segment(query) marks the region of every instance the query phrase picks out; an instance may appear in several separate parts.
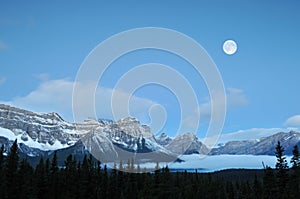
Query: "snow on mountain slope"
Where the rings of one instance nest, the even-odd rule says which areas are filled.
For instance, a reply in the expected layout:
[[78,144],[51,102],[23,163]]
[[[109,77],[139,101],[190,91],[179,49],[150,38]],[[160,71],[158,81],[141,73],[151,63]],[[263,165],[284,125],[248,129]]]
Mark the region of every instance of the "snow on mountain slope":
[[73,144],[79,139],[79,135],[75,131],[75,126],[72,124],[65,121],[56,113],[49,113],[43,114],[35,113],[21,109],[1,104],[0,105],[0,127],[10,130],[20,141],[38,147],[44,150],[52,150],[66,147],[69,145]]
[[75,143],[76,142],[71,142],[67,144],[63,144],[57,140],[56,139],[52,145],[51,145],[48,143],[40,143],[36,141],[34,141],[31,137],[27,136],[24,139],[24,134],[20,134],[16,135],[11,130],[0,127],[0,136],[3,137],[7,138],[9,140],[13,141],[17,139],[18,144],[19,143],[22,143],[28,146],[29,147],[39,149],[44,151],[55,150],[65,148]]

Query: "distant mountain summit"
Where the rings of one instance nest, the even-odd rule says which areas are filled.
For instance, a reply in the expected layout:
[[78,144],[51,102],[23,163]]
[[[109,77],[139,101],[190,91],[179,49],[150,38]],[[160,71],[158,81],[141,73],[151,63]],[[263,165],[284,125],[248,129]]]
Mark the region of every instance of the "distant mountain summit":
[[167,146],[173,139],[173,138],[169,136],[165,133],[164,133],[160,134],[161,135],[155,137],[157,142],[158,143],[163,146]]
[[163,133],[162,134],[156,137],[157,142],[168,149],[169,150],[176,154],[187,154],[185,155],[192,154],[206,154],[209,152],[209,148],[203,144],[195,134],[191,133],[187,133],[181,134],[177,136],[174,138],[169,137],[167,134]]
[[231,141],[227,142],[224,146],[220,146],[219,148],[215,148],[209,153],[212,155],[229,154],[240,155],[244,154],[255,155],[274,155],[275,153],[275,148],[278,141],[280,141],[282,146],[285,148],[285,154],[290,155],[292,155],[292,151],[294,146],[297,145],[300,147],[300,133],[293,131],[289,131],[291,132],[280,132],[270,136],[259,139],[254,140],[236,141]]

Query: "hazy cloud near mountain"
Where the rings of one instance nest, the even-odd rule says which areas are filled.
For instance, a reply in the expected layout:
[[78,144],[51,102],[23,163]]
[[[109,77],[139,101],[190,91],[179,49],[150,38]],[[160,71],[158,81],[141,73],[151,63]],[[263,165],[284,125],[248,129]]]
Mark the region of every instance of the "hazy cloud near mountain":
[[[73,121],[72,112],[72,98],[73,88],[74,82],[70,80],[66,79],[59,79],[57,80],[53,80],[43,81],[38,87],[38,88],[28,94],[28,95],[20,97],[16,97],[10,101],[2,102],[3,103],[38,112],[57,112],[63,116],[66,120]],[[108,88],[98,88],[95,94],[96,104],[97,112],[97,116],[103,118],[111,118],[112,116],[110,106],[110,102],[111,102],[109,97],[113,91],[112,89]],[[144,109],[149,108],[156,103],[150,100],[133,96],[132,95],[132,99],[136,105],[134,110],[132,110],[134,114],[134,112],[145,111]],[[85,107],[88,106],[83,100],[82,102],[82,111],[81,109],[82,120],[88,117],[93,117],[94,115],[89,112],[86,112]],[[129,94],[114,90],[114,92],[120,92],[122,97]],[[86,95],[83,91],[81,95]],[[89,90],[87,87],[85,91]]]
[[285,121],[284,125],[288,127],[300,127],[300,115],[297,115],[293,116],[289,118]]
[[[50,80],[46,74],[36,76],[42,80],[41,84],[34,90],[25,96],[16,97],[9,101],[3,102],[3,103],[38,112],[57,112],[68,121],[73,122],[72,98],[74,81],[67,79]],[[114,106],[116,112],[120,112],[122,117],[126,117],[127,113],[124,108],[127,104],[126,100],[131,94],[122,91],[109,88],[98,87],[95,93],[95,110],[86,107],[94,107],[93,104],[87,104],[86,100],[84,100],[91,88],[87,86],[80,90],[80,96],[83,100],[78,105],[78,112],[80,112],[80,117],[75,119],[81,121],[89,117],[105,118],[110,119],[121,119],[119,118],[114,118],[112,113],[111,102],[113,92],[117,93],[118,99],[114,102],[119,106]],[[129,104],[131,116],[136,117],[143,123],[149,122],[149,115],[153,121],[150,125],[154,132],[158,132],[164,124],[167,113],[160,104],[149,99],[138,97],[132,94]],[[200,114],[200,124],[209,122],[211,105],[210,107],[209,97],[206,102],[199,104],[199,107],[194,109],[194,113],[187,117],[183,118],[182,129],[185,132],[191,131],[188,129],[194,129]],[[248,101],[243,91],[235,88],[227,88],[227,109],[246,105]],[[192,111],[194,107],[187,107]],[[216,102],[216,108],[218,108],[218,102]]]

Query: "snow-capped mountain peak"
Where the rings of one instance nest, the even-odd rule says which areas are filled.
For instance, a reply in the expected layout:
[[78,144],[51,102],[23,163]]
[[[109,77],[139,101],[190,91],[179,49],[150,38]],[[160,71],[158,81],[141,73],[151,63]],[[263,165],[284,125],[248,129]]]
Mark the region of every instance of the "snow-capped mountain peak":
[[[146,158],[140,155],[140,159],[150,159],[156,157],[164,157],[164,159],[177,159],[175,155],[157,143],[153,135],[149,126],[145,125],[141,125],[137,119],[128,117],[121,119],[116,122],[105,120],[88,119],[81,123],[69,123],[65,121],[56,113],[36,113],[13,107],[5,105],[0,105],[0,136],[2,144],[11,144],[13,140],[17,139],[19,143],[32,149],[24,148],[24,151],[30,151],[30,154],[38,156],[44,152],[61,149],[68,148],[79,142],[83,143],[85,148],[96,157],[101,157],[102,160],[112,161],[115,160],[127,160],[128,156],[136,155],[138,153],[146,153],[153,154]],[[83,147],[79,143],[77,146]]]

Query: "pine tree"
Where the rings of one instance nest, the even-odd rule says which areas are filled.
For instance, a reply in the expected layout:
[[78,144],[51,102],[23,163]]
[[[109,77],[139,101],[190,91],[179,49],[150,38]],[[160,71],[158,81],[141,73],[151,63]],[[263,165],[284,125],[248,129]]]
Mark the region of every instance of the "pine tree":
[[27,198],[33,198],[34,193],[33,189],[34,189],[33,185],[34,181],[32,177],[34,172],[33,168],[31,166],[28,162],[26,158],[21,161],[20,166],[18,173],[18,193],[16,193],[19,197],[20,198],[26,199]]
[[71,174],[72,174],[73,171],[76,170],[76,162],[77,161],[73,160],[73,156],[70,154],[67,158],[65,162],[65,169],[66,173]]
[[147,152],[146,147],[145,138],[142,138],[141,143],[142,141],[141,149],[142,147],[142,151],[143,153]]
[[138,138],[137,143],[137,152],[142,152],[142,147],[140,142],[140,138]]
[[120,160],[119,165],[119,171],[123,171],[124,170],[122,160]]
[[273,169],[271,167],[267,166],[266,167],[264,172],[263,183],[263,198],[267,199],[271,199],[276,198],[277,193],[276,190],[276,180]]
[[127,172],[131,172],[131,162],[129,158],[127,161],[127,165],[126,170]]
[[293,156],[291,159],[293,173],[291,174],[289,182],[289,197],[292,198],[298,198],[300,194],[300,160],[298,147],[296,144],[293,149]]
[[90,154],[88,160],[88,166],[90,173],[92,173],[94,168],[94,163],[92,154]]
[[277,160],[276,165],[276,169],[278,170],[277,174],[278,190],[279,195],[283,195],[285,193],[283,193],[285,189],[287,182],[288,178],[287,171],[288,168],[286,158],[284,155],[284,149],[281,145],[279,141],[278,142],[276,148],[276,152],[275,152]]
[[297,145],[295,145],[292,152],[293,153],[293,157],[292,157],[290,162],[292,163],[292,169],[296,170],[299,169],[300,165],[300,157],[299,150]]
[[99,195],[101,196],[98,198],[108,198],[108,175],[107,166],[105,163],[103,170],[103,174],[101,179],[102,181],[101,180]]
[[48,157],[45,162],[45,168],[46,180],[49,181],[50,171],[50,161]]
[[2,145],[0,151],[0,198],[4,198],[4,193],[5,181],[4,183],[5,178],[3,177],[5,177],[5,173],[4,169],[5,165],[5,160],[3,152],[4,154],[4,145]]
[[3,155],[4,151],[4,145],[2,144],[0,151],[0,178],[1,176],[4,163],[4,153]]
[[58,172],[58,168],[57,157],[57,153],[55,150],[54,154],[51,164],[50,170],[51,174],[54,174]]
[[117,180],[116,184],[118,191],[122,190],[126,184],[125,185],[124,179],[125,175],[122,164],[122,160],[120,160],[120,163],[118,172],[114,174],[113,172],[112,175],[112,176],[116,175],[117,176],[116,179]]
[[6,191],[6,197],[13,198],[17,198],[19,197],[15,194],[18,193],[18,188],[15,183],[16,181],[17,183],[17,173],[19,157],[18,153],[18,149],[17,140],[15,140],[13,144],[7,157],[6,166],[6,177],[5,175],[6,183],[5,189]]
[[88,197],[88,192],[89,176],[89,169],[88,160],[86,155],[85,154],[81,165],[80,182],[81,182],[80,185],[81,189],[80,194],[80,198],[84,198]]
[[136,173],[141,173],[140,163],[139,165],[138,163]]
[[59,188],[61,187],[59,181],[59,175],[58,171],[59,171],[57,160],[57,154],[55,150],[52,160],[50,170],[50,180],[49,178],[50,186],[50,198],[55,198],[55,199],[59,197]]
[[159,167],[159,163],[157,162],[155,167],[154,176],[154,190],[153,190],[155,195],[157,195],[154,197],[158,197],[156,196],[158,195],[160,191],[161,181],[161,171]]
[[166,166],[162,168],[162,173],[160,174],[161,182],[160,189],[161,189],[159,194],[161,198],[165,198],[171,196],[173,187],[173,181],[172,176],[167,165]]
[[134,172],[135,168],[134,166],[135,162],[134,164],[134,159],[132,156],[130,163],[130,172]]
[[81,162],[79,161],[77,162],[76,163],[76,174],[77,190],[75,192],[77,196],[77,198],[80,198],[81,192],[81,183],[82,173]]
[[65,160],[64,179],[64,185],[66,194],[66,198],[75,198],[76,196],[77,186],[76,169],[76,160],[72,158],[74,157],[71,155],[70,154],[67,158],[66,162]]
[[36,166],[35,173],[36,194],[37,198],[42,199],[46,198],[47,188],[47,183],[46,168],[45,166],[43,157],[41,157],[38,165]]
[[95,175],[96,179],[95,194],[96,198],[100,198],[101,192],[101,188],[100,188],[102,180],[102,172],[101,167],[101,163],[98,159],[97,164],[97,169],[96,169],[97,171]]
[[158,172],[160,172],[159,162],[156,162],[155,171],[156,172],[160,173]]

